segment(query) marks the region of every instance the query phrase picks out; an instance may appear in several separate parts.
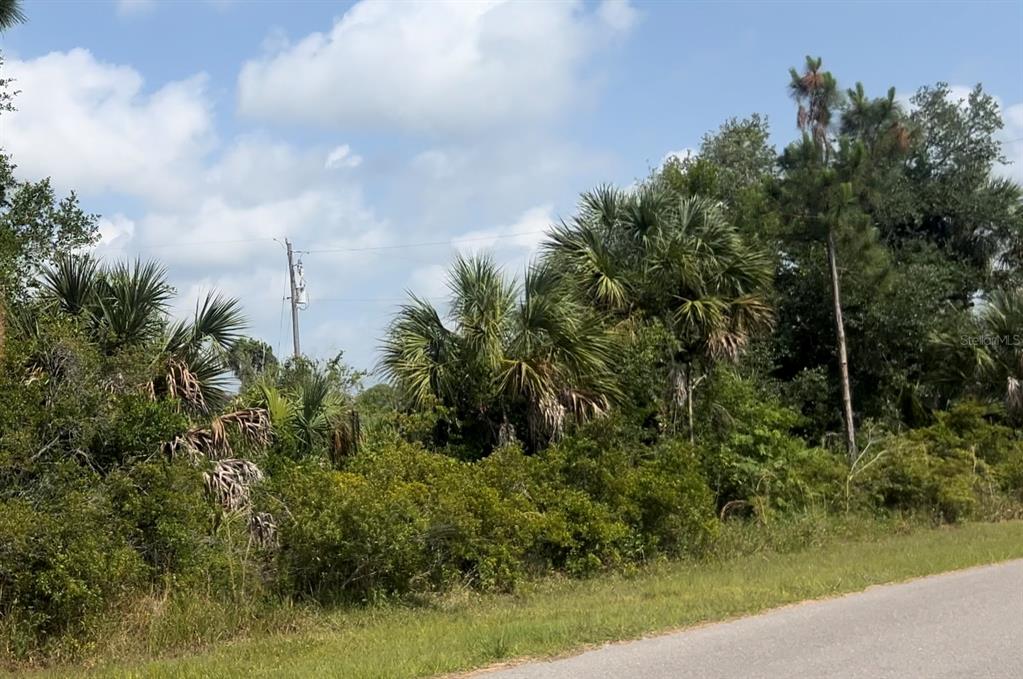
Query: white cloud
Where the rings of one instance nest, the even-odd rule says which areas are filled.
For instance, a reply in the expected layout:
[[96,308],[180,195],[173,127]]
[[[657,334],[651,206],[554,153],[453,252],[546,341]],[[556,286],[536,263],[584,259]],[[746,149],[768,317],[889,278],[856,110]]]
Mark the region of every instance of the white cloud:
[[598,8],[599,15],[603,22],[612,28],[617,31],[624,32],[631,30],[638,20],[639,15],[636,9],[626,0],[605,0]]
[[17,99],[17,111],[4,117],[4,147],[16,157],[20,172],[31,177],[54,175],[59,186],[90,192],[115,191],[162,202],[179,202],[187,196],[194,174],[200,170],[202,157],[215,145],[211,109],[205,94],[206,76],[202,74],[168,84],[149,94],[143,92],[143,77],[131,68],[98,62],[88,50],[75,49],[65,53],[55,52],[27,61],[11,59],[4,66],[21,91]]
[[419,297],[434,300],[446,296],[449,292],[447,284],[448,280],[448,267],[441,264],[433,264],[413,270],[409,278],[408,287],[410,291]]
[[96,250],[101,255],[109,251],[115,252],[124,247],[131,241],[135,232],[135,222],[122,214],[118,213],[108,217],[101,217],[98,222],[99,240],[96,244]]
[[122,16],[139,15],[147,12],[155,8],[156,4],[155,0],[118,0],[117,5],[117,13]]
[[[175,312],[188,315],[204,292],[213,287],[240,298],[253,334],[287,351],[287,316],[280,317],[285,268],[283,248],[272,239],[289,236],[298,250],[321,250],[303,255],[311,302],[301,314],[304,350],[322,357],[342,346],[359,366],[372,366],[378,341],[406,286],[430,297],[445,296],[446,271],[462,237],[475,249],[489,246],[510,274],[519,274],[552,220],[554,202],[609,175],[609,156],[575,146],[552,129],[529,124],[504,133],[461,140],[432,140],[421,148],[386,151],[364,161],[349,144],[291,143],[266,130],[220,139],[203,75],[177,82],[148,84],[133,68],[101,62],[84,49],[8,62],[22,92],[17,113],[3,116],[3,144],[12,154],[24,179],[52,176],[58,189],[78,189],[86,209],[108,212],[100,224],[99,254],[106,258],[155,257],[168,267],[173,285],[180,291]],[[579,7],[564,15],[593,28],[605,21]],[[438,247],[394,248],[419,241],[442,242]]]
[[692,157],[697,155],[698,151],[692,148],[686,147],[685,148],[667,153],[663,157],[661,160],[661,165],[662,165],[671,159],[676,159],[683,162]]
[[584,93],[584,68],[587,58],[613,37],[628,31],[635,21],[635,11],[623,0],[609,0],[593,11],[579,2],[520,3],[497,0],[474,2],[447,1],[394,3],[363,0],[348,10],[327,33],[314,33],[245,64],[239,77],[239,103],[242,113],[259,118],[336,125],[396,126],[414,130],[466,132],[499,124],[549,119],[566,112]]
[[[543,240],[554,220],[552,215],[553,206],[548,204],[528,209],[512,224],[494,229],[471,231],[453,239],[451,243],[462,252],[469,252],[498,249],[503,250],[525,250],[526,254],[533,254]],[[521,257],[521,252],[515,253]]]
[[352,153],[348,144],[344,144],[333,149],[328,155],[325,162],[325,169],[348,168],[354,168],[361,164],[362,160],[361,156]]

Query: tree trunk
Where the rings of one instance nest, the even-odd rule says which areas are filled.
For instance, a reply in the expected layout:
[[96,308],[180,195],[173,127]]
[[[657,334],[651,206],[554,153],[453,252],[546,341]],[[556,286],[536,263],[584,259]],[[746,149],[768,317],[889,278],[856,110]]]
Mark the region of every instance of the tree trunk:
[[837,264],[837,255],[833,228],[829,229],[827,239],[827,253],[830,273],[836,330],[838,344],[839,364],[842,391],[843,413],[845,428],[847,454],[851,464],[856,458],[857,452],[849,376],[845,333],[840,294],[840,288]]
[[692,363],[687,363],[686,374],[686,379],[688,420],[689,438],[691,444],[695,444],[694,422],[693,409],[694,387],[692,376]]

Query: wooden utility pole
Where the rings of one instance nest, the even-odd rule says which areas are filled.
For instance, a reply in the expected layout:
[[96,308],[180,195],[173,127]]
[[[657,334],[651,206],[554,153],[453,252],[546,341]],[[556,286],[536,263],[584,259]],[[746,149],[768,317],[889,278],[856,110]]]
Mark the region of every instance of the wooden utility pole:
[[295,269],[293,259],[293,249],[290,240],[285,239],[288,263],[290,288],[291,293],[290,298],[293,332],[293,349],[294,357],[298,359],[301,355],[299,332],[298,309],[298,295],[295,277]]

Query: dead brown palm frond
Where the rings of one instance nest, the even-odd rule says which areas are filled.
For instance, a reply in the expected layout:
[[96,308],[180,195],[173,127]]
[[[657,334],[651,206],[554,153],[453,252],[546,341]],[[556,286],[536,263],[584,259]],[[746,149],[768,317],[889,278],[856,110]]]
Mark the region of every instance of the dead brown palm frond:
[[264,448],[270,445],[272,432],[271,423],[268,411],[263,408],[247,408],[220,415],[212,420],[211,427],[214,432],[219,432],[220,437],[226,442],[226,427],[234,427],[245,440],[257,447]]
[[605,394],[566,387],[559,394],[559,400],[567,412],[573,416],[578,424],[591,419],[596,419],[607,415],[611,408],[611,401]]
[[706,342],[708,354],[715,360],[735,361],[744,351],[748,344],[749,337],[746,333],[727,330],[721,330],[712,333],[708,336]]
[[545,391],[539,398],[532,401],[528,418],[531,437],[534,442],[542,442],[547,443],[558,440],[563,434],[566,412],[566,408],[554,395]]
[[183,361],[173,358],[167,361],[167,369],[165,377],[168,395],[172,398],[178,398],[192,406],[200,412],[207,409],[202,389],[202,383]]
[[233,458],[218,461],[212,469],[203,473],[204,484],[207,491],[221,506],[227,513],[238,512],[244,512],[250,509],[250,491],[252,486],[263,479],[263,474],[256,465],[248,460]]
[[264,448],[270,444],[272,433],[268,411],[261,408],[248,408],[224,414],[212,419],[208,427],[195,427],[161,446],[161,452],[170,459],[184,452],[194,461],[201,459],[215,460],[230,456],[233,450],[228,434],[229,428],[235,428],[245,440],[258,447]]
[[1023,382],[1011,376],[1007,378],[1005,404],[1007,412],[1014,417],[1018,417],[1023,416]]
[[344,461],[357,453],[361,442],[361,424],[358,411],[352,409],[347,417],[336,423],[331,428],[328,451],[333,466],[338,469]]
[[278,542],[278,527],[275,519],[269,512],[253,512],[249,518],[248,526],[250,539],[259,546],[265,548],[271,548],[277,546]]
[[165,444],[164,452],[171,458],[178,452],[185,453],[193,463],[197,463],[201,460],[215,460],[230,455],[232,451],[226,438],[217,435],[213,430],[204,428],[192,428],[182,436],[177,437],[169,444]]

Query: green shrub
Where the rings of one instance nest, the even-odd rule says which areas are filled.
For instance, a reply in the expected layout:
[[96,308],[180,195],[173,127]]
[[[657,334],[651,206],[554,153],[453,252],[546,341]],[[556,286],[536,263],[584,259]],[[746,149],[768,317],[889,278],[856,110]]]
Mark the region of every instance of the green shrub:
[[637,528],[651,551],[670,555],[693,554],[703,552],[716,533],[717,525],[714,514],[714,497],[700,470],[698,460],[691,448],[677,441],[667,441],[658,445],[652,452],[652,457],[642,460],[636,469],[630,491],[630,501],[638,512]]
[[114,471],[106,480],[114,510],[123,522],[126,537],[148,566],[152,577],[166,577],[182,583],[200,581],[218,574],[224,558],[224,547],[212,534],[219,511],[205,498],[201,472],[184,460],[169,461],[158,459]]
[[938,515],[945,521],[955,521],[970,517],[978,506],[977,487],[978,475],[985,473],[986,465],[963,449],[951,449],[938,454],[923,440],[914,440],[915,437],[897,437],[886,443],[886,449],[876,465],[865,473],[860,483],[872,504],[885,508],[908,511],[920,510]]
[[140,395],[124,395],[111,400],[108,412],[99,424],[89,450],[93,463],[105,470],[132,460],[148,458],[156,454],[162,442],[169,441],[189,428],[188,419],[180,412],[177,404],[169,401],[156,401]]
[[701,441],[701,457],[704,470],[716,495],[719,509],[738,506],[762,515],[779,512],[798,512],[813,508],[829,509],[837,506],[841,498],[846,466],[843,458],[823,449],[808,447],[805,441],[792,433],[805,420],[799,413],[783,405],[777,396],[763,386],[728,369],[719,369],[712,374],[703,396],[702,415],[711,426],[705,428]]
[[420,508],[423,488],[414,484],[398,484],[388,488],[369,482],[365,477],[351,473],[328,471],[306,467],[297,467],[283,475],[273,490],[287,507],[287,518],[281,526],[278,564],[283,586],[290,592],[323,600],[367,600],[380,594],[405,593],[424,587],[429,570],[425,547],[428,523]]
[[98,490],[68,487],[59,502],[40,508],[27,499],[8,499],[0,502],[0,613],[8,655],[21,658],[31,653],[47,639],[84,633],[89,624],[140,582],[144,573],[142,561],[125,539],[106,499]]

